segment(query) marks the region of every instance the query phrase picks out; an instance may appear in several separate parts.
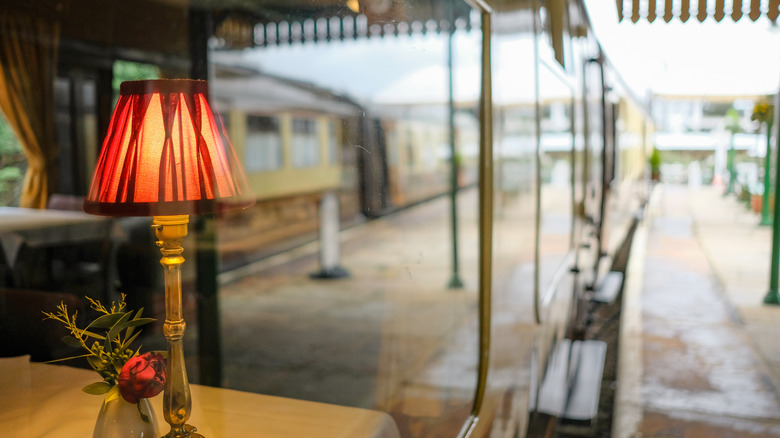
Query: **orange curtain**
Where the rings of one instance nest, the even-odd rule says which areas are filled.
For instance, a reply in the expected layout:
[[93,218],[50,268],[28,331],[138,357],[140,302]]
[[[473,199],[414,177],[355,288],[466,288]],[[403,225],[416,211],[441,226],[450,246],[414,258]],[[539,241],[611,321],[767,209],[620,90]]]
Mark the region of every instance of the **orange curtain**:
[[19,11],[3,10],[0,14],[0,108],[22,143],[28,163],[20,203],[22,207],[45,208],[50,188],[56,180],[57,169],[58,147],[54,140],[54,97],[53,90],[56,71],[60,29],[58,22],[50,17],[45,17]]

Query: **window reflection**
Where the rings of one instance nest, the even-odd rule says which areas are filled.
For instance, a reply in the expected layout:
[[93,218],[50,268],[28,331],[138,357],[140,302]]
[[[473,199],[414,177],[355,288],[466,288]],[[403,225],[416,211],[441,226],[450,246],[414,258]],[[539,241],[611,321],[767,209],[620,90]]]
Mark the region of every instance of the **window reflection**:
[[[247,132],[246,136],[245,167],[248,172],[267,170],[273,170],[281,168],[283,163],[283,159],[281,135],[278,118],[265,116],[247,115],[246,120],[246,128]],[[231,138],[237,139],[236,135]]]
[[310,119],[294,118],[292,121],[292,133],[291,148],[292,162],[294,167],[306,167],[317,166],[320,162],[319,146],[315,120]]
[[[218,240],[221,256],[232,267],[221,274],[220,300],[223,325],[224,385],[236,389],[388,411],[406,436],[455,436],[470,412],[476,380],[477,352],[476,192],[479,129],[476,110],[479,94],[480,36],[461,19],[452,39],[454,50],[454,139],[450,139],[447,49],[449,34],[438,29],[435,11],[418,11],[414,22],[401,25],[409,16],[388,8],[379,24],[369,14],[343,18],[289,17],[253,25],[255,48],[237,50],[227,34],[212,43],[210,57],[215,65],[212,92],[222,112],[230,114],[229,133],[237,152],[246,156],[246,173],[259,202],[249,210],[220,218]],[[351,273],[348,278],[321,280],[309,278],[331,254],[318,239],[325,198],[334,195],[340,200],[335,217],[341,227],[339,264]],[[453,243],[449,205],[452,161],[458,161],[459,211],[461,226]],[[454,244],[458,244],[464,289],[449,289]],[[470,19],[465,2],[456,7]]]
[[[178,3],[139,1],[109,4],[64,2],[56,29],[57,70],[50,79],[54,86],[52,108],[56,129],[58,183],[69,209],[78,209],[106,128],[118,85],[125,80],[208,76],[211,97],[258,200],[252,209],[193,220],[189,241],[185,243],[184,306],[191,336],[185,339],[192,382],[207,381],[215,359],[223,377],[216,384],[247,391],[382,410],[390,413],[405,436],[455,436],[470,413],[476,383],[477,351],[477,184],[480,129],[478,119],[481,68],[479,19],[467,2],[352,2],[352,8],[313,2],[311,8],[252,0],[229,12],[183,7]],[[52,205],[40,212],[40,223],[3,214],[2,286],[61,293],[77,299],[84,293],[108,303],[126,291],[129,305],[163,320],[159,255],[147,218],[111,219],[72,212],[76,224],[59,220],[67,216]],[[507,192],[528,194],[533,171],[530,149],[505,153]],[[326,280],[311,278],[334,253],[350,277]],[[519,126],[518,137],[526,136],[527,101],[508,109],[508,124]],[[340,248],[323,248],[323,222],[335,221]],[[145,331],[144,347],[162,348],[161,327]],[[456,190],[458,227],[454,232],[449,194]],[[21,152],[3,150],[2,183],[10,179],[6,158]],[[203,284],[219,282],[218,303],[214,302]],[[457,264],[463,288],[449,287]],[[222,323],[217,327],[204,323],[217,311]],[[324,201],[336,197],[338,208],[330,210]],[[454,56],[451,68],[446,58],[449,44]],[[525,210],[516,226],[527,226]],[[204,357],[221,350],[222,358]],[[210,271],[219,258],[220,272]],[[147,8],[157,13],[138,17]],[[455,78],[449,94],[449,73]]]

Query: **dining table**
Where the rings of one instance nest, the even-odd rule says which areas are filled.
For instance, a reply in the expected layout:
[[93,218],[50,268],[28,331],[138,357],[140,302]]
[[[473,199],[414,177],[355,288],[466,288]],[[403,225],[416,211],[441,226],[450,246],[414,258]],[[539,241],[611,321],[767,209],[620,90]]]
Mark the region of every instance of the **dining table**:
[[[192,409],[189,421],[204,437],[321,438],[400,438],[399,430],[391,416],[381,411],[287,398],[192,384]],[[63,365],[31,362],[28,356],[0,358],[0,432],[4,438],[82,438],[91,437],[104,396],[90,395],[80,389],[100,379],[95,371]],[[150,399],[156,414],[160,435],[166,434],[171,428],[162,420],[162,394]]]
[[6,272],[0,282],[0,286],[31,289],[53,290],[67,286],[74,281],[88,282],[100,294],[105,293],[111,282],[109,277],[111,267],[110,252],[114,244],[126,239],[124,229],[116,218],[92,215],[79,211],[9,207],[0,207],[0,271]]
[[111,233],[117,233],[121,230],[117,222],[113,218],[92,215],[79,211],[40,209],[0,206],[0,245],[9,264],[13,267],[20,248],[23,243],[36,247],[59,245],[82,242],[96,239]]

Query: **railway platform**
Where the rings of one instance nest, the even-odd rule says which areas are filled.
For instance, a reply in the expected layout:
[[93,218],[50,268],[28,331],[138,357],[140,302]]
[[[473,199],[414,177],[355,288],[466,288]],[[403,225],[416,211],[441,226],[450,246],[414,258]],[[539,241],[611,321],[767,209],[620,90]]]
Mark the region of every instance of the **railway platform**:
[[612,430],[613,437],[709,437],[780,437],[780,343],[777,338],[780,327],[780,306],[765,305],[762,300],[768,291],[772,227],[759,225],[760,217],[750,211],[732,195],[724,196],[722,187],[693,187],[662,184],[656,187],[635,236],[624,289],[621,323],[618,381]]
[[[760,218],[732,196],[723,196],[723,187],[663,185],[657,185],[635,233],[624,283],[619,340],[619,360],[611,435],[616,438],[738,438],[780,437],[780,344],[777,333],[780,326],[780,307],[762,304],[768,288],[772,228],[759,225]],[[357,389],[331,392],[346,398],[339,403],[372,405],[361,398],[373,384],[364,372],[365,360],[355,360],[359,352],[370,351],[379,308],[371,304],[381,279],[394,273],[371,266],[372,259],[360,256],[359,248],[380,246],[365,240],[384,235],[373,228],[350,231],[345,248],[345,266],[357,273],[375,272],[381,278],[357,276],[350,281],[320,282],[315,290],[307,276],[317,265],[314,244],[266,261],[253,274],[237,271],[223,277],[223,318],[228,336],[223,347],[231,361],[224,366],[226,384],[237,389],[263,392],[270,384],[302,392],[317,385]],[[407,291],[394,295],[392,306],[402,306],[405,312],[422,312],[415,320],[437,323],[430,331],[437,336],[452,328],[444,323],[468,318],[457,313],[474,294],[458,295],[454,303],[451,291],[429,297]],[[305,340],[315,346],[320,342],[311,338],[315,333],[327,338],[332,333],[353,333],[342,362],[318,362],[311,373],[273,372],[296,361],[299,348],[286,353],[282,346]],[[275,362],[257,365],[263,343],[249,341],[257,332],[246,332],[247,320],[258,320],[257,309],[264,306],[273,309],[262,330],[280,339],[270,346]],[[403,216],[405,241],[426,241],[432,231],[420,225],[426,221]],[[334,296],[342,318],[334,318],[326,329],[318,328],[325,306],[333,306]],[[397,235],[383,241],[391,255],[399,251],[394,245]],[[462,370],[464,383],[471,379],[470,364]],[[423,216],[437,207],[432,204],[415,213]],[[282,287],[286,293],[257,293]],[[285,395],[305,398],[312,394],[301,392]],[[469,284],[475,284],[474,272],[467,272]],[[284,329],[273,329],[276,319]],[[423,377],[437,379],[436,372]],[[371,226],[385,227],[380,221]]]

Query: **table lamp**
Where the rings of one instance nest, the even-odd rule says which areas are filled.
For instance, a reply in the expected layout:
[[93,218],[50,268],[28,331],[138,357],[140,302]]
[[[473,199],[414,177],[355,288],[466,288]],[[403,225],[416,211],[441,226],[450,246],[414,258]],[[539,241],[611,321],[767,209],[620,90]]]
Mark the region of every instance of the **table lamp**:
[[164,270],[166,319],[163,328],[167,343],[166,381],[163,396],[163,416],[172,429],[165,437],[201,437],[192,426],[186,424],[191,412],[191,399],[184,358],[182,341],[185,329],[182,307],[181,265],[184,261],[182,243],[188,232],[189,215],[215,212],[227,208],[243,208],[252,204],[244,175],[222,125],[217,123],[208,104],[208,82],[194,80],[150,80],[123,82],[120,87],[120,96],[113,113],[84,207],[87,213],[110,216],[153,216],[153,226],[162,255],[161,263]]

